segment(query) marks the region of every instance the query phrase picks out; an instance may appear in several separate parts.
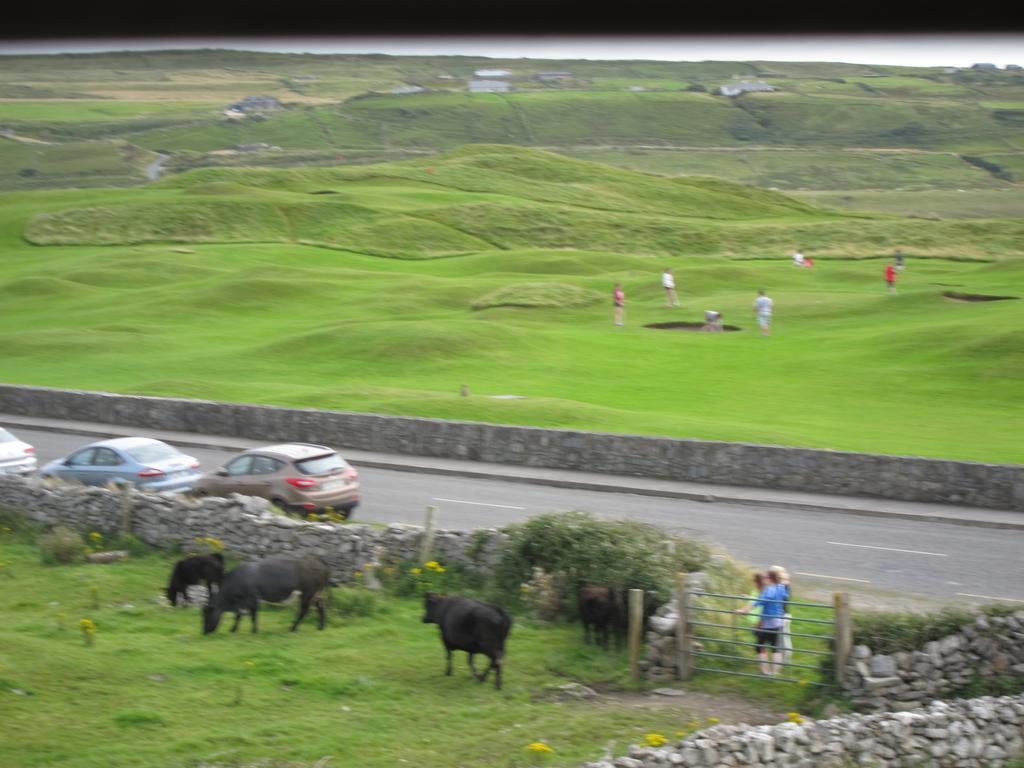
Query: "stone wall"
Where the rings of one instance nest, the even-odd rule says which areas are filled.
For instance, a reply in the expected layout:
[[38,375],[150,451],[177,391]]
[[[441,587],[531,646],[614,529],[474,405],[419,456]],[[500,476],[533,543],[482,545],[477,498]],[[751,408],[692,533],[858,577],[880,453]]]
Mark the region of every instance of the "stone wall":
[[354,449],[700,482],[967,505],[1024,511],[1024,465],[1002,465],[773,446],[494,425],[480,423],[138,396],[8,385],[0,385],[0,413],[69,419],[271,441],[307,441]]
[[[83,532],[117,533],[121,528],[126,500],[130,507],[132,533],[144,542],[155,547],[189,549],[197,538],[211,537],[222,540],[227,554],[243,561],[276,554],[316,554],[329,564],[333,584],[349,582],[353,574],[375,560],[383,564],[417,560],[424,535],[423,527],[395,524],[382,528],[356,524],[313,523],[286,517],[270,510],[270,504],[265,499],[235,495],[225,499],[211,498],[192,500],[171,494],[144,493],[131,489],[124,492],[102,488],[57,484],[37,479],[0,475],[0,507],[20,512],[30,519],[50,525],[63,524]],[[447,564],[459,564],[470,570],[489,571],[506,536],[493,528],[473,531],[434,531],[433,558]]]
[[855,705],[864,710],[902,710],[911,709],[933,699],[941,698],[965,686],[974,678],[1001,675],[1024,678],[1024,609],[1004,617],[979,616],[957,633],[927,644],[920,650],[889,655],[873,654],[868,646],[855,646],[846,669],[843,687]]
[[867,715],[848,715],[824,720],[784,723],[767,726],[714,726],[660,747],[631,747],[628,756],[588,763],[585,768],[649,768],[668,766],[715,768],[722,766],[760,766],[764,768],[846,768],[857,765],[893,768],[915,765],[939,768],[997,768],[1024,751],[1024,695],[934,702],[926,707],[904,712]]

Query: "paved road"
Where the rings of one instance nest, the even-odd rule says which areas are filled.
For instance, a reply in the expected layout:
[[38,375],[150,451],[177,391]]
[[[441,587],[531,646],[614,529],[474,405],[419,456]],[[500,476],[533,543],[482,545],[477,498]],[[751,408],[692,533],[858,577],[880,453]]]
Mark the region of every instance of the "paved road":
[[[894,595],[912,595],[955,602],[978,602],[1002,599],[1024,603],[1024,530],[973,527],[899,518],[871,517],[824,511],[720,502],[712,503],[654,496],[552,487],[505,481],[362,467],[360,471],[365,503],[354,514],[359,521],[421,523],[426,505],[438,507],[440,527],[457,528],[503,525],[553,510],[582,509],[603,517],[643,521],[723,547],[734,556],[761,568],[775,562],[784,563],[796,577],[821,589],[860,593],[859,604]],[[96,438],[15,427],[18,437],[32,443],[42,464]],[[222,464],[235,451],[188,447],[182,449],[199,459],[205,470]],[[215,444],[219,438],[206,436],[200,440]]]

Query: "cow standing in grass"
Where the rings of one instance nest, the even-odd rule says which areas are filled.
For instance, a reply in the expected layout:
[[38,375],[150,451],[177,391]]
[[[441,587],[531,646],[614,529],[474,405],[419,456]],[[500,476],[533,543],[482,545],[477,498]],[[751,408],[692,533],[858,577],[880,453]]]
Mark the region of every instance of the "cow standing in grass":
[[617,646],[621,647],[628,623],[628,618],[623,601],[616,591],[608,587],[586,586],[580,588],[577,598],[578,613],[584,630],[584,639],[587,644],[594,642],[606,650],[609,645],[609,633],[614,634]]
[[[512,624],[512,619],[503,608],[464,597],[444,597],[428,592],[424,597],[425,606],[424,623],[436,623],[439,627],[447,655],[446,675],[452,675],[452,651],[457,650],[467,651],[470,670],[478,682],[484,682],[492,669],[495,669],[495,688],[500,690],[505,642]],[[481,674],[476,672],[473,660],[476,653],[484,653],[490,660],[490,666]]]
[[166,594],[168,600],[173,606],[177,605],[179,594],[185,602],[191,602],[186,589],[190,586],[205,582],[209,596],[207,601],[212,600],[214,592],[213,585],[220,585],[224,575],[224,560],[222,555],[217,553],[188,557],[177,562],[174,567]]
[[315,602],[319,617],[319,629],[323,630],[325,623],[323,595],[329,588],[329,569],[322,559],[314,556],[306,556],[301,558],[273,557],[240,565],[225,576],[222,584],[215,597],[204,609],[203,634],[216,631],[223,611],[234,611],[235,619],[231,632],[237,631],[243,613],[250,613],[253,633],[257,632],[257,613],[260,601],[283,602],[296,591],[301,593],[299,612],[290,629],[294,632],[308,612],[310,605]]

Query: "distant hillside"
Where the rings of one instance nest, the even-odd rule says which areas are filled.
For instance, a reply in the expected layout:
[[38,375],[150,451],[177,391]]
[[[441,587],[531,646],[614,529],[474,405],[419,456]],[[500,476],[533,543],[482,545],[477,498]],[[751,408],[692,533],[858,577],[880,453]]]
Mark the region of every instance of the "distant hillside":
[[[785,189],[1008,188],[1018,182],[1024,155],[1024,72],[953,70],[830,63],[507,60],[457,56],[301,55],[211,50],[3,57],[0,75],[1,127],[31,139],[59,143],[93,143],[98,149],[88,169],[65,167],[52,151],[33,154],[0,147],[0,189],[143,182],[141,170],[111,166],[104,143],[167,153],[171,173],[203,166],[333,166],[402,158],[412,152],[439,153],[468,144],[492,143],[545,148],[570,154],[600,153],[600,161],[670,175],[707,175]],[[223,113],[226,106],[252,94],[272,96],[285,108],[234,120]],[[467,93],[467,83],[480,68],[509,70],[510,93]],[[763,81],[776,91],[729,97],[715,95],[719,85]],[[882,152],[902,149],[917,153],[917,164]],[[778,150],[767,166],[757,150]],[[391,93],[398,88],[423,90],[401,95]],[[828,171],[807,173],[810,164]]]
[[375,256],[409,259],[439,258],[492,250],[571,249],[649,256],[722,255],[738,258],[779,258],[798,244],[826,257],[855,258],[877,255],[877,248],[898,242],[923,255],[978,260],[1005,253],[1024,237],[1024,222],[988,222],[983,239],[972,224],[831,213],[782,194],[707,178],[668,179],[614,168],[533,149],[476,144],[429,159],[329,169],[203,169],[168,178],[116,203],[60,209],[34,215],[25,227],[24,238],[37,245],[119,245],[142,243],[288,243],[316,245]]

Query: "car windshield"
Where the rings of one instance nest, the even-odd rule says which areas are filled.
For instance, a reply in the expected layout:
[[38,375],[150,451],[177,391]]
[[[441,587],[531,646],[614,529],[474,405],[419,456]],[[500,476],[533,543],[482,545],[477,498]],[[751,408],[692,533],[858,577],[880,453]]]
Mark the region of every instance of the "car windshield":
[[17,440],[14,436],[6,430],[0,427],[0,442],[11,442]]
[[166,444],[159,442],[154,442],[125,449],[124,452],[133,459],[140,463],[150,463],[178,457],[182,455],[178,450]]
[[337,454],[333,453],[295,462],[295,466],[301,473],[310,475],[327,474],[338,472],[348,468],[348,464]]

